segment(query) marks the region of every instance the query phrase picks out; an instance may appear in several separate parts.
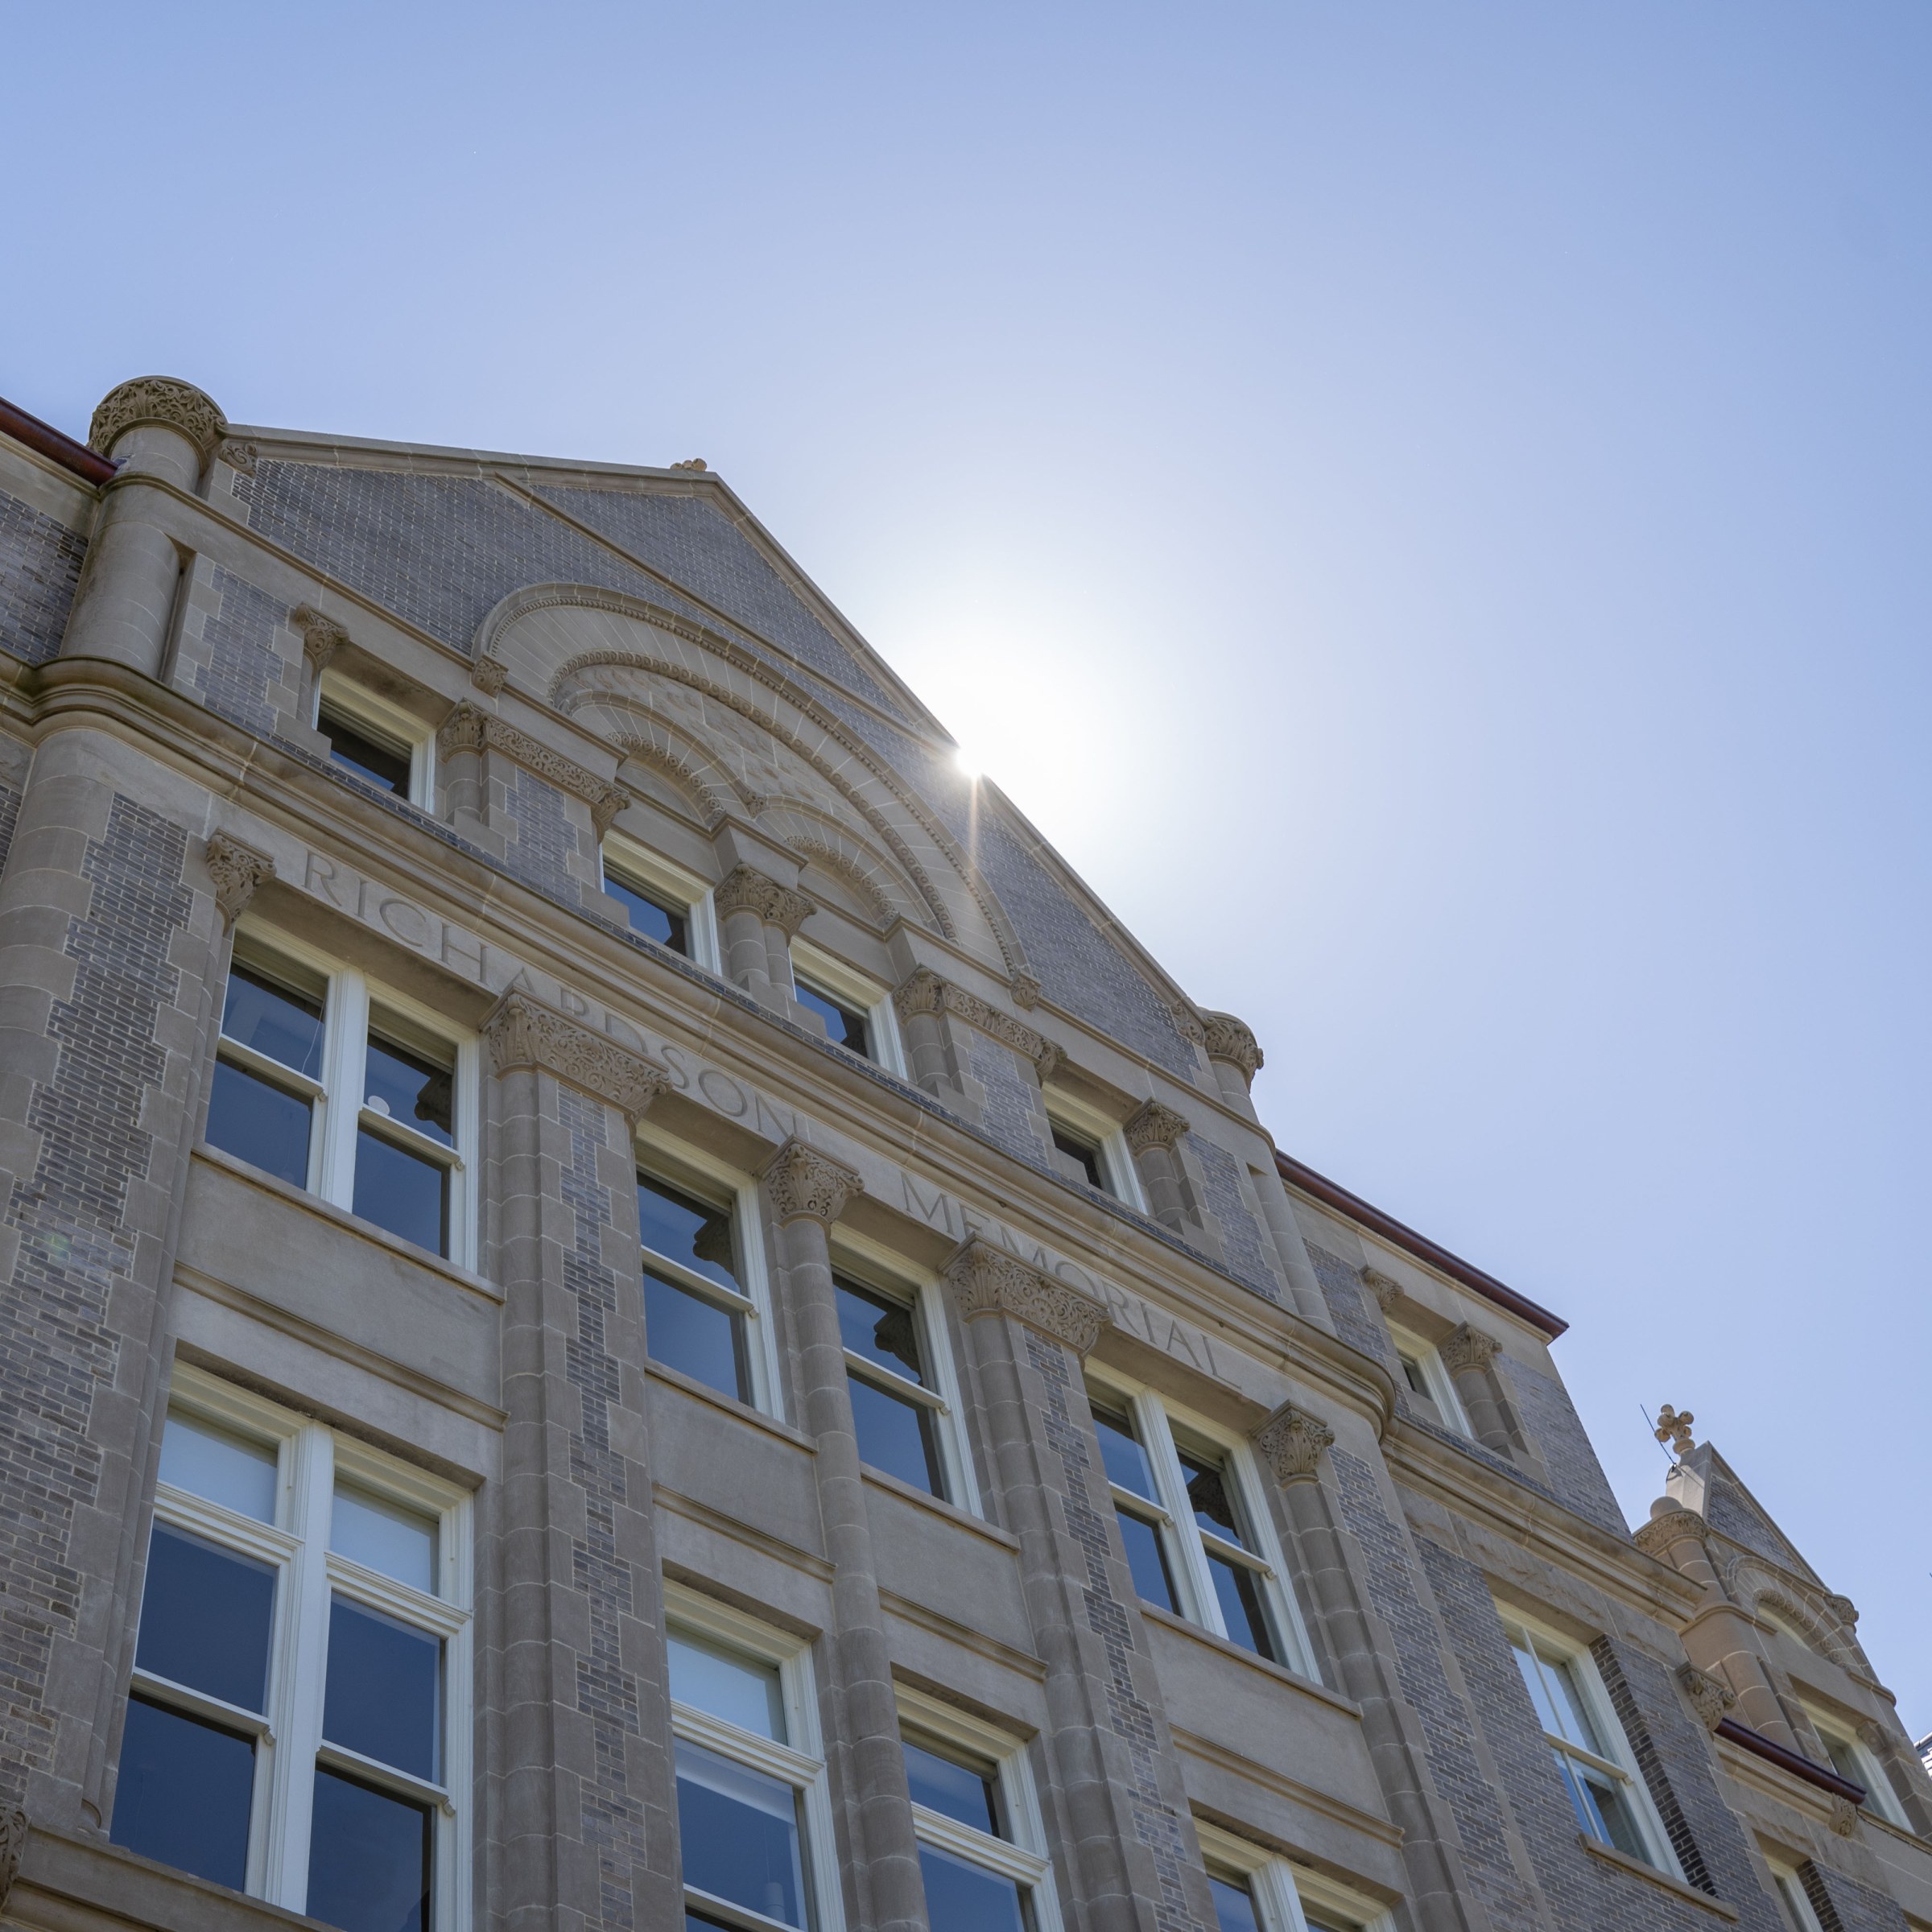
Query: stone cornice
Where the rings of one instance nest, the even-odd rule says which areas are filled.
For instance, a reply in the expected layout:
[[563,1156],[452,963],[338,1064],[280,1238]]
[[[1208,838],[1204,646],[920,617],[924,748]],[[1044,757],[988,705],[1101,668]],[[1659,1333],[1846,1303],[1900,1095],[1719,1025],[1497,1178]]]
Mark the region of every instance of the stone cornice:
[[762,1176],[779,1223],[808,1218],[828,1224],[838,1219],[849,1199],[864,1191],[864,1180],[847,1166],[807,1143],[795,1138],[786,1141],[766,1165]]
[[902,1019],[927,1013],[950,1012],[1032,1063],[1042,1084],[1050,1080],[1065,1058],[1062,1050],[1037,1031],[922,964],[894,992],[894,1004]]
[[1290,1404],[1282,1404],[1254,1434],[1253,1440],[1257,1452],[1282,1484],[1303,1480],[1318,1480],[1319,1458],[1336,1439],[1330,1426]]
[[1009,1315],[1067,1346],[1084,1359],[1113,1321],[1111,1311],[1101,1300],[1034,1268],[981,1237],[974,1235],[961,1245],[943,1265],[942,1273],[952,1291],[963,1322],[995,1313]]
[[1205,1049],[1210,1059],[1227,1062],[1239,1069],[1245,1084],[1251,1084],[1255,1075],[1265,1063],[1265,1056],[1250,1027],[1234,1015],[1212,1010],[1203,1012]]
[[204,857],[225,928],[232,926],[252,899],[259,886],[276,875],[272,858],[225,832],[217,830],[206,839]]
[[667,1071],[654,1062],[513,989],[504,994],[484,1024],[483,1034],[494,1070],[500,1074],[523,1066],[539,1068],[618,1108],[634,1125],[670,1084]]
[[778,926],[790,939],[818,909],[816,902],[807,894],[785,886],[753,866],[742,863],[733,868],[714,889],[713,899],[716,914],[721,919],[737,911],[751,910],[766,923]]
[[436,735],[439,758],[464,751],[497,750],[549,782],[588,803],[597,836],[601,840],[620,812],[633,801],[630,792],[622,786],[601,778],[528,734],[465,700],[456,704]]
[[1187,1133],[1190,1125],[1186,1117],[1158,1100],[1150,1100],[1125,1124],[1123,1133],[1129,1150],[1137,1154],[1151,1146],[1173,1150]]
[[1438,1353],[1445,1368],[1453,1374],[1470,1371],[1486,1371],[1501,1349],[1501,1341],[1465,1321],[1459,1324],[1438,1344]]
[[128,429],[140,424],[157,423],[177,431],[195,445],[204,463],[228,432],[228,423],[220,408],[201,390],[179,379],[151,375],[125,382],[109,391],[96,408],[89,426],[89,446],[103,456],[110,455],[115,441]]
[[304,658],[317,677],[327,667],[338,650],[351,642],[347,632],[340,623],[305,603],[296,606],[290,613],[289,624],[302,636]]

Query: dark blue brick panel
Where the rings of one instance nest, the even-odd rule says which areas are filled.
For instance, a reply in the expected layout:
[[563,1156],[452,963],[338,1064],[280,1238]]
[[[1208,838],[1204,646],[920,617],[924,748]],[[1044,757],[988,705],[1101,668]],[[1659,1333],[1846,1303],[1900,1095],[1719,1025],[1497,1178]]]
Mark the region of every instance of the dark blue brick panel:
[[58,653],[70,613],[87,547],[85,538],[10,493],[0,492],[0,647],[31,663],[44,662]]

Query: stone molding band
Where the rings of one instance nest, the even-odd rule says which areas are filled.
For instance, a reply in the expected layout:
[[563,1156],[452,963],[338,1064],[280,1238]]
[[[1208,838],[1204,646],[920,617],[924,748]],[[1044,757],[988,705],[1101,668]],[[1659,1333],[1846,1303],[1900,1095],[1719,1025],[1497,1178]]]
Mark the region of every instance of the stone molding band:
[[864,1179],[847,1166],[807,1143],[793,1137],[781,1146],[764,1169],[763,1178],[775,1213],[781,1224],[800,1219],[811,1219],[828,1225],[839,1218],[849,1200],[864,1191]]
[[228,434],[228,423],[221,409],[199,388],[175,378],[150,375],[123,382],[110,390],[95,409],[89,431],[89,446],[101,456],[110,456],[114,443],[128,429],[142,424],[159,424],[176,431],[194,444],[204,462]]
[[804,894],[785,886],[748,864],[735,865],[713,890],[714,909],[720,919],[738,911],[751,910],[766,923],[778,926],[790,939],[818,909],[817,902]]
[[1252,1439],[1257,1452],[1282,1485],[1299,1480],[1318,1480],[1320,1456],[1335,1440],[1332,1429],[1327,1423],[1285,1402],[1255,1431]]
[[1099,1298],[1039,1270],[980,1236],[972,1236],[956,1249],[941,1269],[964,1322],[993,1313],[1008,1315],[1073,1349],[1082,1358],[1089,1353],[1113,1320],[1111,1311]]
[[920,966],[894,992],[894,1005],[902,1020],[922,1013],[952,1013],[1033,1063],[1042,1086],[1051,1080],[1065,1059],[1063,1050],[1035,1030],[925,966]]
[[217,831],[208,836],[204,858],[214,886],[215,896],[225,928],[232,927],[262,884],[276,876],[273,858],[225,832]]
[[504,994],[484,1023],[482,1030],[493,1068],[499,1074],[524,1067],[538,1068],[617,1108],[634,1126],[669,1084],[668,1073],[654,1062],[514,989]]
[[549,782],[588,803],[596,835],[600,840],[633,798],[625,787],[602,779],[540,741],[465,700],[456,704],[436,733],[439,759],[459,753],[496,749]]

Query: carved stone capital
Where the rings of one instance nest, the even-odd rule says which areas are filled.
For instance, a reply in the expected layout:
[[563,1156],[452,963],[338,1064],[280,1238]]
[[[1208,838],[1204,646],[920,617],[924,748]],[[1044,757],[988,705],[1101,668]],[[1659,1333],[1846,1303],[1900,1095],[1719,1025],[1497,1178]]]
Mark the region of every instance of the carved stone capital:
[[786,1141],[766,1166],[763,1177],[780,1224],[805,1217],[828,1224],[839,1218],[848,1200],[864,1191],[863,1179],[849,1168],[820,1150],[795,1138]]
[[514,989],[504,994],[483,1025],[493,1068],[499,1074],[522,1067],[537,1067],[617,1108],[634,1125],[669,1084],[667,1072],[656,1063]]
[[256,445],[250,442],[230,437],[223,443],[220,452],[221,460],[241,475],[251,479],[255,477],[259,453]]
[[476,659],[472,664],[470,675],[472,683],[487,696],[494,696],[500,692],[507,681],[509,675],[508,667],[497,659],[485,656]]
[[960,1245],[942,1269],[964,1322],[993,1313],[1005,1314],[1032,1327],[1085,1357],[1113,1319],[1110,1311],[1100,1299],[1036,1269],[976,1235]]
[[1841,1795],[1831,1796],[1829,1827],[1835,1835],[1848,1839],[1857,1836],[1860,1818],[1860,1807],[1851,1800]]
[[339,649],[350,642],[347,632],[341,624],[306,604],[295,607],[290,613],[289,623],[302,637],[304,657],[314,675],[319,677]]
[[204,857],[214,886],[215,896],[225,928],[231,927],[250,902],[262,882],[275,876],[274,861],[269,856],[219,830],[208,836]]
[[1201,1015],[1190,1003],[1182,1001],[1172,1003],[1169,1009],[1177,1033],[1194,1045],[1206,1046],[1210,1035]]
[[1438,1355],[1451,1373],[1487,1370],[1501,1348],[1498,1340],[1465,1322],[1459,1325],[1438,1344]]
[[1209,1011],[1203,1014],[1205,1026],[1205,1049],[1210,1059],[1227,1062],[1239,1069],[1245,1083],[1250,1085],[1256,1072],[1265,1064],[1265,1056],[1251,1029],[1238,1018],[1225,1013]]
[[1852,1600],[1842,1595],[1827,1593],[1823,1600],[1826,1607],[1841,1625],[1848,1631],[1853,1629],[1858,1621],[1859,1613]]
[[24,1852],[30,1829],[28,1818],[23,1809],[14,1808],[0,1815],[0,1911],[6,1909]]
[[1031,1028],[945,979],[928,967],[920,966],[893,993],[894,1005],[902,1019],[923,1013],[952,1013],[1031,1062],[1042,1085],[1050,1080],[1065,1058],[1062,1050]]
[[1653,1557],[1664,1558],[1674,1545],[1687,1538],[1703,1543],[1710,1533],[1705,1519],[1695,1512],[1678,1506],[1649,1519],[1636,1529],[1633,1538],[1637,1547]]
[[179,379],[151,375],[123,382],[109,392],[95,410],[89,432],[89,446],[103,456],[111,455],[114,444],[126,430],[143,423],[159,423],[179,431],[195,445],[204,463],[227,433],[228,423],[220,408],[201,390]]
[[1719,1679],[1686,1662],[1678,1670],[1677,1677],[1685,1695],[1707,1730],[1715,1732],[1719,1723],[1736,1703],[1734,1693]]
[[1042,992],[1040,982],[1031,974],[1022,970],[1013,972],[1009,981],[1009,989],[1015,1004],[1023,1010],[1030,1010],[1039,1004]]
[[588,803],[595,832],[599,839],[632,799],[625,788],[601,778],[498,717],[465,700],[455,706],[437,733],[439,757],[488,749],[499,751],[543,779]]
[[1158,1100],[1150,1100],[1125,1122],[1123,1131],[1129,1150],[1137,1154],[1150,1147],[1173,1150],[1188,1131],[1187,1118]]
[[749,865],[741,864],[734,867],[715,888],[714,903],[720,919],[741,910],[751,910],[766,923],[779,927],[789,938],[794,935],[817,909],[816,902],[806,894],[786,887]]
[[1403,1291],[1399,1283],[1381,1271],[1371,1266],[1364,1266],[1361,1271],[1361,1278],[1364,1286],[1385,1314],[1391,1312],[1402,1297]]
[[1327,1424],[1289,1404],[1282,1404],[1254,1434],[1254,1447],[1282,1484],[1317,1478],[1321,1453],[1332,1445],[1335,1435]]

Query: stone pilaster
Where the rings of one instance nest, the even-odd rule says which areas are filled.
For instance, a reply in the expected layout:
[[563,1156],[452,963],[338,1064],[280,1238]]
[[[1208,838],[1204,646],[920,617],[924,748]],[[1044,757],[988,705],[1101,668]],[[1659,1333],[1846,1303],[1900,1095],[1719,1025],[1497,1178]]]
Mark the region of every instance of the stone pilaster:
[[1136,1164],[1141,1186],[1153,1217],[1192,1244],[1218,1253],[1219,1244],[1206,1226],[1200,1189],[1188,1169],[1184,1152],[1189,1124],[1184,1116],[1158,1100],[1149,1100],[1124,1125],[1125,1139]]
[[1464,1321],[1437,1344],[1438,1355],[1452,1380],[1476,1439],[1497,1454],[1517,1456],[1523,1448],[1522,1437],[1492,1364],[1501,1348],[1496,1339]]
[[748,864],[739,864],[729,871],[714,890],[714,902],[719,922],[724,976],[768,1009],[790,1018],[796,1009],[789,942],[817,907],[808,895],[784,886]]
[[1233,1015],[1209,1010],[1203,1014],[1205,1051],[1223,1096],[1229,1106],[1252,1118],[1256,1117],[1250,1092],[1253,1076],[1265,1063],[1265,1056],[1250,1027]]
[[[988,1125],[1004,1141],[1013,1139],[1019,1127],[1014,1101],[1051,1080],[1064,1058],[1062,1050],[1034,1029],[926,967],[919,966],[893,993],[913,1082],[978,1125]],[[1044,1154],[1046,1122],[1036,1098],[1022,1101],[1034,1160]]]

